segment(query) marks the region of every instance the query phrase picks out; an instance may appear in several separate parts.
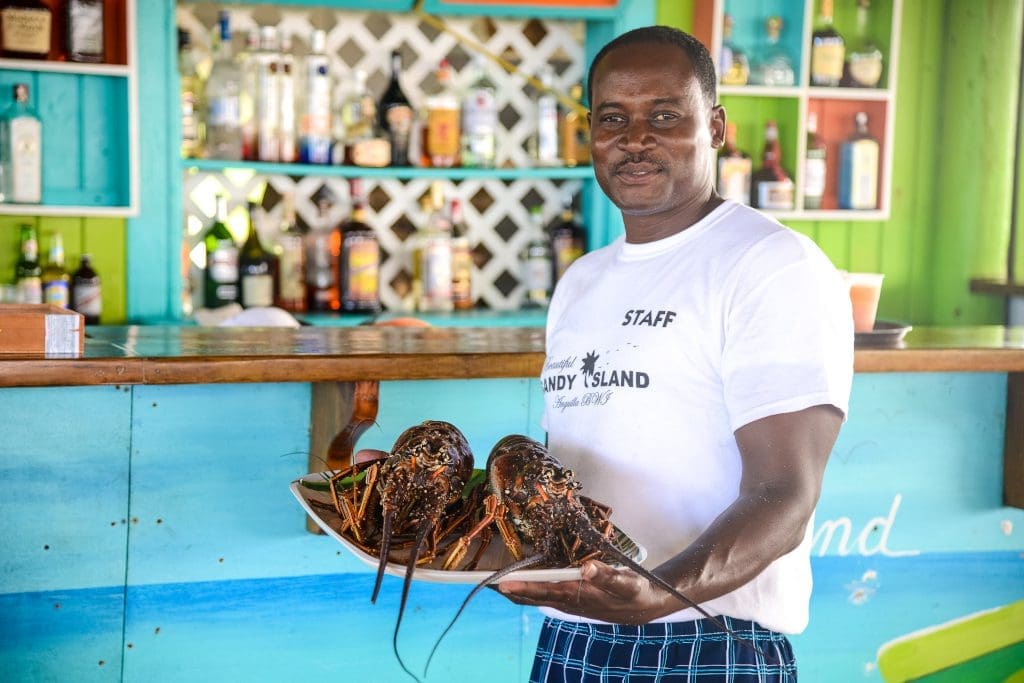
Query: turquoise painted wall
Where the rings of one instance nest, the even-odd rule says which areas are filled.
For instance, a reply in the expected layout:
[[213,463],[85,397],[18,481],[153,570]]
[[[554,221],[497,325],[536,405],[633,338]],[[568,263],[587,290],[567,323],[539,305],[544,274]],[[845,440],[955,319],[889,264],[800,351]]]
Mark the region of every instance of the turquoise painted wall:
[[[0,389],[0,548],[0,680],[266,680],[322,679],[404,681],[390,649],[401,581],[387,577],[378,604],[369,604],[373,573],[328,537],[306,533],[302,510],[287,488],[291,481],[307,472],[310,389],[308,384]],[[926,626],[1024,598],[1024,511],[1001,506],[1001,471],[1006,378],[1003,374],[921,373],[856,375],[850,416],[832,454],[815,523],[814,565],[815,583],[810,627],[794,641],[803,679],[814,681],[880,681],[874,658],[882,643]],[[525,432],[539,438],[540,388],[535,380],[382,382],[380,415],[358,445],[387,449],[401,430],[426,418],[450,420],[464,430],[479,458],[504,433]],[[525,681],[540,622],[540,614],[485,591],[472,604],[442,645],[428,681]],[[406,663],[419,667],[470,587],[415,582],[398,644]],[[67,422],[54,422],[52,406],[60,405]],[[486,403],[465,401],[467,395],[489,397]]]

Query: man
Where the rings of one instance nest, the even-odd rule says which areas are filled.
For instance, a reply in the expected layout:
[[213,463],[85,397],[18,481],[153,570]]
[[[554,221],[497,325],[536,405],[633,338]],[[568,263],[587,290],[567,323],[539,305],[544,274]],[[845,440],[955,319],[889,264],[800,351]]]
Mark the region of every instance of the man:
[[757,647],[745,647],[699,613],[632,572],[591,560],[584,565],[580,582],[503,582],[499,589],[515,603],[540,606],[545,614],[531,681],[796,680],[796,665],[785,634],[803,631],[809,618],[811,524],[826,462],[846,412],[852,376],[853,334],[849,297],[831,263],[811,241],[752,209],[721,199],[715,192],[713,161],[725,135],[726,113],[716,102],[714,66],[705,48],[690,35],[665,27],[647,27],[619,36],[597,53],[589,74],[593,166],[600,187],[623,213],[625,237],[578,260],[560,282],[549,309],[544,377],[546,390],[544,420],[550,452],[575,471],[587,495],[612,506],[612,521],[649,551],[645,565]]

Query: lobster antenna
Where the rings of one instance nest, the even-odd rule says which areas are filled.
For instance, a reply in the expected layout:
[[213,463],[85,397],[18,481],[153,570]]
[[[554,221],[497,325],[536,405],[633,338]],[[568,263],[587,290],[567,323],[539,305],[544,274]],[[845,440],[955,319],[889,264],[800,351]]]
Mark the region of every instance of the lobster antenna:
[[377,598],[381,587],[384,573],[390,552],[391,537],[394,512],[387,512],[383,517],[381,548],[379,554],[379,562],[374,586],[371,597],[371,603],[375,604]]
[[399,631],[411,584],[413,574],[424,540],[433,527],[432,523],[428,522],[422,526],[417,535],[412,552],[408,560],[406,573],[403,584],[398,615],[393,636],[393,651],[403,671],[419,683],[420,679],[407,668],[398,650],[397,642]]
[[470,601],[480,590],[513,572],[533,566],[545,559],[545,555],[541,553],[522,559],[496,571],[484,579],[474,587],[461,604],[456,613],[437,641],[432,649],[425,665],[423,674],[426,678],[430,663],[442,641],[454,625]]

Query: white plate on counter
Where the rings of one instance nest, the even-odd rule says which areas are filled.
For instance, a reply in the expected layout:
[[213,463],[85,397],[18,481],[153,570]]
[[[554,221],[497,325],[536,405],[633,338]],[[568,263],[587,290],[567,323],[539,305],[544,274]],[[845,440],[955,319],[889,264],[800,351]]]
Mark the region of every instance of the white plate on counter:
[[[321,529],[344,547],[350,553],[364,564],[376,570],[378,566],[378,558],[366,552],[340,531],[341,525],[340,516],[334,511],[329,493],[325,485],[330,472],[317,472],[308,474],[292,482],[289,488],[300,504]],[[470,571],[460,570],[446,570],[428,567],[417,567],[413,573],[414,580],[438,583],[461,584],[477,584],[487,579],[498,569],[511,563],[512,558],[502,542],[499,534],[495,532],[494,537],[479,563],[482,568]],[[578,567],[519,570],[506,575],[501,581],[574,581],[580,579],[582,570]],[[616,546],[637,563],[644,561],[647,551],[616,527]],[[389,562],[385,567],[385,573],[399,577],[405,577],[406,565],[396,562]]]

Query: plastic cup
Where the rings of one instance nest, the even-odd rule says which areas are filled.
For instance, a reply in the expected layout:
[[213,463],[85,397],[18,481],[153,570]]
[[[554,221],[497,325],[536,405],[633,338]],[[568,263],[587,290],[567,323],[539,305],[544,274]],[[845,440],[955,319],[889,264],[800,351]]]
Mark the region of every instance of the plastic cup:
[[846,273],[846,280],[848,284],[852,307],[855,333],[871,332],[874,328],[882,284],[884,275],[879,273]]

